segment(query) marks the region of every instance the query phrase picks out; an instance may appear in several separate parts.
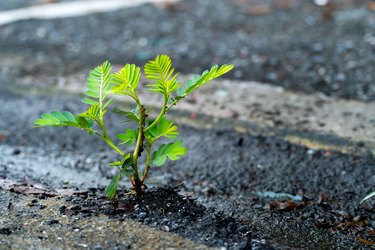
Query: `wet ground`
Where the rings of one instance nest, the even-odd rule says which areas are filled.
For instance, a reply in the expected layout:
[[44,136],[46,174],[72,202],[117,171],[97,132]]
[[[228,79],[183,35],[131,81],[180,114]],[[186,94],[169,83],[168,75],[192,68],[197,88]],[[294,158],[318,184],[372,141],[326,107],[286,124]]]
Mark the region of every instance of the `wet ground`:
[[[19,22],[0,27],[1,64],[0,79],[0,244],[8,249],[16,245],[18,249],[66,247],[71,248],[106,249],[110,247],[138,249],[162,248],[199,249],[210,247],[236,249],[329,249],[369,248],[374,242],[374,204],[371,200],[359,206],[359,202],[375,185],[373,138],[365,133],[374,129],[369,112],[374,98],[374,46],[371,39],[374,35],[374,14],[369,3],[344,1],[330,12],[314,5],[295,1],[271,1],[256,9],[252,1],[183,1],[179,4],[156,6],[152,4],[114,12],[67,19]],[[123,182],[118,202],[110,203],[104,198],[103,189],[115,172],[106,166],[117,156],[100,141],[77,130],[62,128],[33,129],[31,122],[43,112],[50,110],[82,111],[84,105],[77,94],[60,90],[77,83],[89,68],[107,57],[116,64],[127,62],[144,63],[149,57],[162,52],[170,54],[184,73],[191,73],[214,62],[236,64],[236,69],[229,79],[257,80],[285,87],[282,94],[279,89],[250,84],[257,92],[247,94],[251,111],[257,106],[252,99],[264,97],[260,104],[271,103],[282,111],[244,115],[240,108],[228,112],[225,98],[203,112],[200,105],[192,105],[179,112],[170,114],[178,119],[182,139],[189,151],[187,156],[162,168],[152,169],[149,185],[160,189],[150,189],[141,199],[124,193],[128,186]],[[319,121],[308,123],[293,122],[293,114],[284,115],[284,100],[293,95],[302,95],[297,104],[306,112],[313,112]],[[333,106],[356,107],[353,119],[341,111],[334,114],[343,125],[338,128],[329,116],[329,109],[320,109],[324,101]],[[327,146],[325,139],[315,143],[293,143],[285,137],[287,127],[298,140],[332,137],[337,147]],[[124,126],[119,115],[107,114],[111,134],[121,132]],[[345,130],[345,116],[351,122],[356,119],[362,121],[363,127]],[[237,96],[236,91],[220,90],[219,95]],[[257,120],[257,115],[271,117],[272,123]],[[224,105],[221,111],[230,115],[216,115],[215,106]],[[147,241],[142,240],[132,229],[140,228]],[[159,19],[159,26],[144,25]],[[98,25],[105,27],[102,32],[94,32]],[[199,98],[211,96],[207,89]],[[246,80],[237,85],[246,90]],[[320,124],[328,124],[328,129],[319,129]],[[115,106],[129,106],[119,100]],[[337,97],[351,98],[358,101],[337,99]],[[329,101],[321,93],[333,96]],[[225,127],[218,124],[234,124]]]

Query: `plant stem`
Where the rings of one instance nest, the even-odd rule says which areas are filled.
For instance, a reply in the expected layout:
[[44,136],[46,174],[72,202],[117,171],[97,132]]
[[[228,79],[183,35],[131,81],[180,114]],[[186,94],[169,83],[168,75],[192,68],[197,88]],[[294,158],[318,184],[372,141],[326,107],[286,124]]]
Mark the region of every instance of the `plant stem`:
[[118,153],[122,156],[123,156],[126,154],[114,144],[107,134],[105,126],[103,121],[99,123],[100,126],[103,132],[103,135],[101,135],[101,138],[112,148]]
[[136,101],[139,107],[140,116],[139,119],[138,137],[137,140],[133,155],[133,173],[134,171],[133,177],[135,190],[138,196],[139,195],[140,195],[142,191],[142,183],[140,179],[139,180],[138,165],[138,158],[140,154],[140,151],[143,146],[144,134],[145,114],[145,109],[143,105],[140,102],[138,98],[136,98]]
[[150,125],[143,131],[146,132],[156,125],[163,117],[166,112],[168,97],[169,96],[165,96],[163,106],[161,111],[158,116],[151,125]]
[[146,149],[146,163],[145,170],[143,174],[141,182],[143,183],[141,184],[143,184],[145,180],[148,176],[148,174],[150,167],[151,155],[151,151],[152,143],[149,143]]

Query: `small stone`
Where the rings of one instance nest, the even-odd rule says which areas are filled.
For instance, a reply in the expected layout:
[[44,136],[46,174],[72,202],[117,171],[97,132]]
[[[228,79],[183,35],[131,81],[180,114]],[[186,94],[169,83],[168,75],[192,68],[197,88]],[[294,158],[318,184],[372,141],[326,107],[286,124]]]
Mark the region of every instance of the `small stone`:
[[9,235],[12,233],[10,229],[11,228],[1,228],[0,230],[0,234],[3,234],[8,236]]
[[33,199],[32,201],[31,199],[31,203],[35,204],[39,201],[37,199]]
[[314,51],[319,52],[323,50],[323,44],[321,43],[315,43],[313,46]]
[[21,152],[21,150],[19,149],[15,149],[12,154],[15,155],[19,155]]
[[114,215],[116,212],[116,210],[109,207],[107,207],[106,209],[105,207],[104,213],[107,215]]
[[64,213],[66,210],[66,206],[61,206],[59,209],[60,213]]
[[141,212],[140,214],[139,212],[138,218],[143,219],[147,217],[147,213],[143,212]]
[[53,219],[49,221],[48,224],[49,225],[57,224],[60,222],[58,220],[54,219]]
[[46,199],[46,196],[43,194],[39,194],[38,197],[38,199]]

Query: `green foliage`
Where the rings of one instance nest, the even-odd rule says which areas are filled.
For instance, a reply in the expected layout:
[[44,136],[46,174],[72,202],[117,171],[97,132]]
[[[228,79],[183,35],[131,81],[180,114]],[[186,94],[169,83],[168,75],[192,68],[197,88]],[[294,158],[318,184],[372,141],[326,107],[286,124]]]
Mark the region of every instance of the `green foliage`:
[[136,141],[138,136],[138,132],[131,129],[126,129],[126,133],[124,134],[118,134],[116,137],[121,140],[124,141],[120,144],[125,144],[125,143],[129,146],[133,145]]
[[90,71],[87,81],[86,89],[84,93],[88,98],[85,98],[81,101],[89,105],[99,105],[99,107],[102,107],[104,100],[108,94],[108,91],[110,87],[110,83],[112,76],[111,72],[112,68],[109,62],[105,61],[102,65],[98,66]]
[[155,82],[147,85],[150,91],[157,92],[163,94],[164,96],[168,96],[172,93],[177,89],[179,85],[177,79],[178,73],[174,74],[175,69],[172,66],[172,62],[170,58],[166,55],[158,55],[155,60],[148,62],[145,66],[144,70],[147,78]]
[[163,144],[158,150],[153,153],[152,158],[151,165],[157,166],[161,166],[165,164],[167,157],[172,161],[177,160],[183,155],[187,152],[186,148],[182,146],[182,141],[176,141],[178,142],[174,142],[167,144]]
[[148,138],[151,142],[153,142],[158,139],[164,136],[165,137],[169,139],[175,139],[178,134],[177,127],[178,126],[173,125],[173,121],[169,120],[167,120],[164,116],[159,122],[158,124],[157,124],[149,130],[147,134]]
[[115,175],[112,179],[110,183],[107,187],[105,191],[109,199],[114,199],[116,195],[117,189],[121,176],[119,175]]
[[133,64],[126,64],[119,72],[115,72],[113,75],[113,79],[112,84],[113,82],[112,92],[116,94],[131,95],[136,91],[136,88],[140,79],[141,74],[140,73],[140,67],[138,67]]
[[362,199],[360,203],[362,203],[367,200],[373,197],[374,195],[375,197],[375,191],[372,192]]
[[179,87],[177,90],[177,94],[178,96],[174,99],[177,100],[177,101],[185,97],[198,88],[203,86],[212,80],[219,77],[233,69],[233,65],[223,65],[220,67],[217,65],[213,65],[210,70],[208,70],[204,71],[201,75],[196,75],[190,80],[186,81],[185,86],[186,87]]
[[[36,127],[55,126],[69,126],[79,128],[100,137],[113,149],[120,155],[121,159],[108,165],[119,168],[119,174],[115,175],[106,189],[107,197],[114,200],[121,177],[127,176],[130,180],[136,193],[140,195],[151,166],[162,166],[168,159],[173,161],[178,159],[186,153],[186,148],[182,145],[182,141],[173,141],[177,138],[178,132],[177,127],[172,120],[168,120],[164,115],[172,106],[198,88],[206,84],[210,81],[226,73],[232,69],[233,65],[214,66],[200,75],[195,76],[181,87],[177,80],[178,74],[172,66],[172,60],[167,55],[158,55],[154,60],[150,60],[144,67],[145,77],[152,81],[147,87],[149,91],[160,93],[164,98],[164,103],[158,116],[153,121],[148,118],[149,110],[144,107],[138,95],[137,90],[141,76],[141,69],[133,64],[127,64],[117,72],[112,72],[112,67],[108,61],[90,71],[87,80],[86,88],[84,93],[86,97],[81,101],[89,105],[86,111],[76,115],[66,111],[61,112],[55,111],[43,114],[34,123]],[[113,99],[106,97],[110,95],[124,95],[133,98],[137,106],[134,110],[124,111],[114,108],[114,112],[126,117],[128,121],[137,123],[139,127],[135,130],[129,128],[125,129],[125,133],[115,136],[122,141],[118,145],[112,141],[106,130],[104,118]],[[138,159],[146,151],[146,162],[142,176],[139,172]],[[156,150],[152,152],[152,147],[155,141],[163,138],[165,140],[173,140],[169,143],[163,144]],[[128,154],[118,147],[123,144],[134,147],[133,151]],[[93,129],[94,126],[99,127],[98,131]]]
[[124,111],[117,108],[113,109],[114,114],[115,113],[125,115],[128,119],[124,121],[127,122],[133,121],[138,123],[139,121],[139,109],[134,109],[131,111]]
[[69,126],[83,128],[83,129],[90,128],[92,125],[92,121],[83,117],[79,116],[75,116],[71,113],[67,111],[60,112],[58,111],[51,111],[50,113],[46,113],[42,114],[40,118],[34,121],[34,123],[36,127],[52,126]]

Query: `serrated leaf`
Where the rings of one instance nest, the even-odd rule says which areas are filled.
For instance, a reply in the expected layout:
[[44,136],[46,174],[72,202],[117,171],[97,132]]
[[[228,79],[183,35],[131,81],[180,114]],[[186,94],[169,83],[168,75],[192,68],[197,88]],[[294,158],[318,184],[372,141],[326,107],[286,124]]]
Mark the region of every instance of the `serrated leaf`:
[[155,60],[151,60],[145,65],[144,70],[147,78],[154,81],[153,83],[147,85],[148,89],[151,91],[160,93],[166,96],[168,96],[176,90],[180,86],[176,79],[179,73],[174,74],[175,69],[172,66],[172,62],[170,58],[166,55],[158,55]]
[[367,200],[373,197],[374,195],[375,197],[375,191],[372,192],[362,199],[360,203],[362,203]]
[[136,142],[138,134],[138,131],[130,129],[126,129],[126,133],[124,134],[118,134],[116,137],[124,142],[120,143],[121,144],[125,144],[125,143],[130,146],[134,144]]
[[169,120],[168,120],[164,117],[163,117],[156,126],[152,127],[148,132],[149,139],[153,142],[161,137],[165,137],[171,139],[175,139],[178,134],[177,127],[178,126],[173,125],[173,121]]
[[119,175],[115,175],[112,179],[110,183],[107,187],[105,191],[108,198],[110,199],[114,199],[116,195],[117,189],[121,176]]
[[182,141],[172,142],[174,143],[165,144],[161,145],[159,149],[153,153],[151,163],[151,165],[156,166],[161,166],[166,162],[167,158],[168,158],[173,161],[178,159],[187,152],[186,148],[182,146]]

